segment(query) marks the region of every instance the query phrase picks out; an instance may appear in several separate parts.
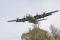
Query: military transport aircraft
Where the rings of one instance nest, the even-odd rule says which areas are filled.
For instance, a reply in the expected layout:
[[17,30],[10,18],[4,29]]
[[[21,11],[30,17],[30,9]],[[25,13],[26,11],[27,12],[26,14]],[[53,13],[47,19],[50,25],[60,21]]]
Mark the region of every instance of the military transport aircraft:
[[[55,10],[57,11],[54,11],[46,13],[44,11],[44,13],[40,15],[32,16],[30,15],[20,19],[18,18],[15,20],[11,20],[7,22],[20,22],[31,21],[35,21],[33,22],[38,21],[36,20],[40,21],[45,20],[47,19],[42,19],[40,18],[42,18],[52,15],[52,13],[58,12],[60,10]],[[39,19],[41,20],[37,20]]]

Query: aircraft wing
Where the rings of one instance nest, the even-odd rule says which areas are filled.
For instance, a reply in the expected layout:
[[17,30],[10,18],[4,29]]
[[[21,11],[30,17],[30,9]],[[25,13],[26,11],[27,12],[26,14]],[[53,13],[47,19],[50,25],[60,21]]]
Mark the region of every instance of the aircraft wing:
[[7,22],[25,22],[26,20],[22,18],[22,19],[11,20]]
[[57,10],[55,11],[50,12],[46,13],[42,13],[44,14],[34,16],[35,19],[38,19],[46,17],[52,15],[52,13],[58,12],[60,10]]
[[59,11],[60,10],[55,10],[57,11],[47,12],[50,13],[54,13]]
[[15,22],[17,20],[9,20],[11,21],[7,21],[10,22]]
[[57,11],[54,11],[42,14],[42,18],[52,15],[52,13],[58,12],[60,10],[55,10]]

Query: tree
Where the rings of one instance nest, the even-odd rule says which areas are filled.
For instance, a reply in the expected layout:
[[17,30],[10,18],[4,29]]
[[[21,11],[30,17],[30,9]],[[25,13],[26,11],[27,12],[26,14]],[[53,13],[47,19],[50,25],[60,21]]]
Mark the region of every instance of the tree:
[[60,29],[55,28],[52,24],[50,28],[51,29],[52,37],[53,35],[56,40],[60,40]]
[[41,29],[37,27],[38,28],[33,28],[32,30],[28,30],[30,31],[26,33],[23,33],[21,37],[22,39],[23,40],[55,40],[54,37],[49,36],[47,31]]
[[38,24],[38,20],[33,17],[30,15],[28,16],[26,16],[26,17],[30,23],[37,24]]

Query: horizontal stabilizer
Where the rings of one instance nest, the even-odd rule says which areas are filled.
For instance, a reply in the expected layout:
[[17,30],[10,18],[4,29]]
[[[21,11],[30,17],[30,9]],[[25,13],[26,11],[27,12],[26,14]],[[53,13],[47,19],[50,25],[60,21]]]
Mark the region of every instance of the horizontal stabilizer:
[[48,20],[46,19],[39,19],[41,20],[37,20],[39,21]]

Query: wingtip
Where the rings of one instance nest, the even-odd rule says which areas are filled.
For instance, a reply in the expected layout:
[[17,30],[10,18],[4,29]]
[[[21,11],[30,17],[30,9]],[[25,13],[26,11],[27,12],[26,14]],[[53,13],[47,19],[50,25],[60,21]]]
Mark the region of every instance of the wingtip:
[[15,22],[17,20],[12,20],[10,21],[6,21],[9,22]]

